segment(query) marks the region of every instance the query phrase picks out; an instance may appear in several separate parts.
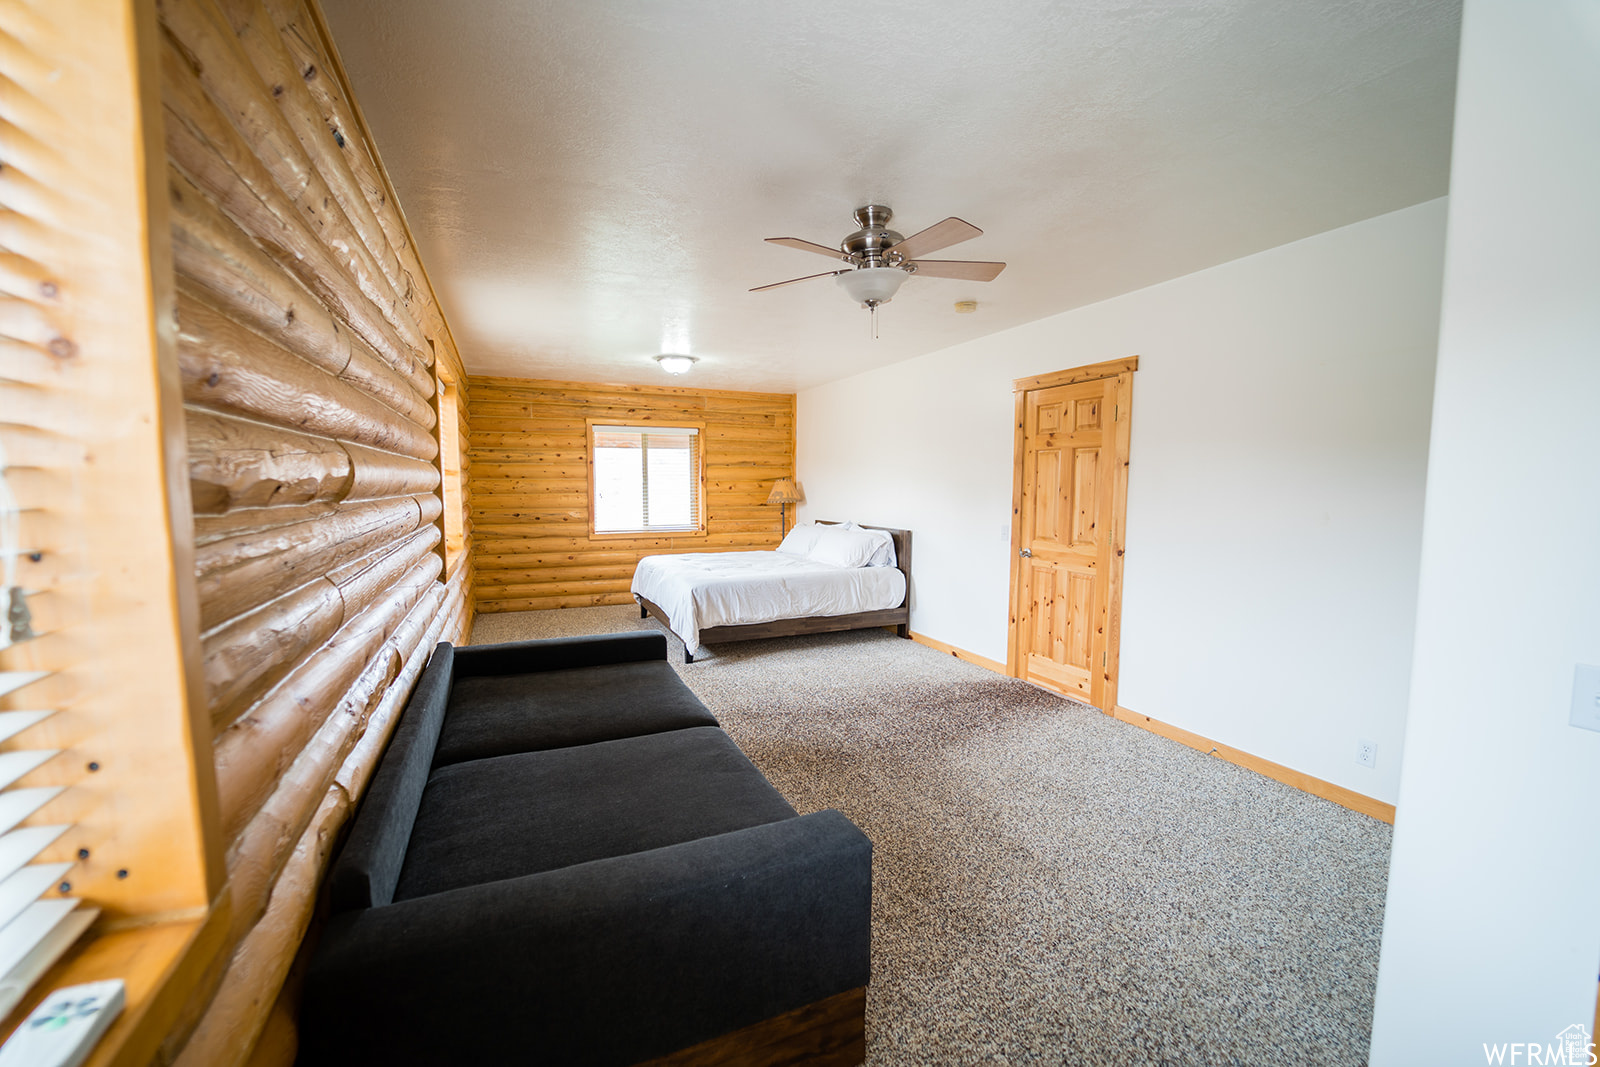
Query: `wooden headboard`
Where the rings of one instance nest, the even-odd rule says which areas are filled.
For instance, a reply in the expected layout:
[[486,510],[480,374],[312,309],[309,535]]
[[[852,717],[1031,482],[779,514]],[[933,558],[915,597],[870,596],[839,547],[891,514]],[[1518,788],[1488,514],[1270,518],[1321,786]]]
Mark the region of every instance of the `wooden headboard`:
[[[882,530],[890,534],[896,554],[897,568],[904,574],[906,581],[906,599],[909,604],[911,569],[911,532],[903,529],[856,524],[865,529]],[[819,524],[835,525],[840,523],[835,520],[814,520]]]

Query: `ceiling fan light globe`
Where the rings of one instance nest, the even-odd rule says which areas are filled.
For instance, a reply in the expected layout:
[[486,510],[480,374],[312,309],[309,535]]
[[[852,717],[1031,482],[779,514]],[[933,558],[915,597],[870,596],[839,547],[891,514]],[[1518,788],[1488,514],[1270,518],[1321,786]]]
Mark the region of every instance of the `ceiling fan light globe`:
[[677,354],[664,354],[653,357],[663,370],[670,374],[683,374],[688,372],[697,360],[692,356]]
[[835,281],[854,301],[864,306],[889,302],[909,275],[905,270],[895,267],[864,268],[848,271],[837,276]]

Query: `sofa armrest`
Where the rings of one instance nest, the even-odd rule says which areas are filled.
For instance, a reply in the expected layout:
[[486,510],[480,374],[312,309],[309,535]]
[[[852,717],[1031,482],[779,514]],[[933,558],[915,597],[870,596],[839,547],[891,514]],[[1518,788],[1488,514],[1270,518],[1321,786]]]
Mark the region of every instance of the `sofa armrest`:
[[531,673],[550,670],[607,665],[630,662],[667,659],[667,641],[663,634],[650,632],[623,633],[458,647],[455,652],[455,676],[486,676]]
[[677,845],[429,896],[331,919],[307,979],[300,1024],[300,1064],[493,1062],[632,1063],[673,1051],[868,983],[870,954],[871,843],[844,815],[825,811]]

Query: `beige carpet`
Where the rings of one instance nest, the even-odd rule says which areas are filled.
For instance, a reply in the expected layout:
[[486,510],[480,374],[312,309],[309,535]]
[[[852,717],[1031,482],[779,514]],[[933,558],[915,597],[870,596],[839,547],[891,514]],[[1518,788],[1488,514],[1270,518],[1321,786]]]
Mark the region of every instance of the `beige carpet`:
[[[673,664],[748,755],[800,812],[838,807],[875,842],[873,978],[868,999],[868,1064],[1362,1064],[1368,1045],[1390,837],[1390,827],[1028,686],[877,630],[722,645],[684,666],[681,645],[671,638]],[[627,606],[478,616],[476,643],[659,627]]]

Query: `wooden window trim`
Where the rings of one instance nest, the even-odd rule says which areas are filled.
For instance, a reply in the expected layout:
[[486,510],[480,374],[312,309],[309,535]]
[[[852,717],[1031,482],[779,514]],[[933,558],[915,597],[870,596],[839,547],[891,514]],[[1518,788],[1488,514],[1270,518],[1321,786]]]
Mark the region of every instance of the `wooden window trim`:
[[596,427],[639,425],[653,421],[648,419],[629,421],[613,418],[590,418],[585,420],[585,463],[587,483],[586,535],[590,541],[638,540],[652,538],[702,538],[708,535],[706,483],[705,442],[707,426],[704,420],[673,419],[659,423],[663,429],[695,429],[698,503],[697,526],[693,529],[644,529],[631,531],[597,532],[595,528],[595,500],[596,490],[594,434]]
[[446,574],[450,573],[467,552],[467,511],[465,501],[465,481],[462,475],[463,450],[459,427],[460,388],[454,376],[441,360],[436,360],[437,390],[436,422],[439,453],[441,516],[441,549],[444,555]]

